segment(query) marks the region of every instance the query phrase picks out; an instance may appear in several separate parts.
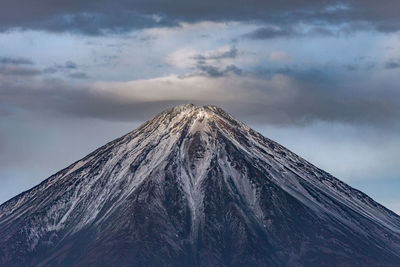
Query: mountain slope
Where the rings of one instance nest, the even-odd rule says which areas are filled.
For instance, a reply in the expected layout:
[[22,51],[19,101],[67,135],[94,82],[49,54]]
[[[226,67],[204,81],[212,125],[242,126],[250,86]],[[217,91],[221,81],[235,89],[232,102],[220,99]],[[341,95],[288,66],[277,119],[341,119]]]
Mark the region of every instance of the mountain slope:
[[181,105],[163,112],[134,131],[105,145],[74,164],[52,176],[39,185],[0,206],[0,266],[264,266],[400,266],[400,217],[363,194],[314,166],[283,147],[254,131],[219,108],[212,106]]

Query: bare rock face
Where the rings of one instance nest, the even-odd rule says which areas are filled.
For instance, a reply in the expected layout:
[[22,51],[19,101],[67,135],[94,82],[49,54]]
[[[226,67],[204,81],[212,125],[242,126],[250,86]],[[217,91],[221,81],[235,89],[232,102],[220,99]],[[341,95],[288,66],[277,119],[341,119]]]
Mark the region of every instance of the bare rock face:
[[400,217],[363,194],[314,166],[285,148],[259,134],[217,107],[207,106],[182,105],[163,112],[134,131],[109,143],[51,177],[32,189],[17,196],[0,206],[0,266],[400,266]]

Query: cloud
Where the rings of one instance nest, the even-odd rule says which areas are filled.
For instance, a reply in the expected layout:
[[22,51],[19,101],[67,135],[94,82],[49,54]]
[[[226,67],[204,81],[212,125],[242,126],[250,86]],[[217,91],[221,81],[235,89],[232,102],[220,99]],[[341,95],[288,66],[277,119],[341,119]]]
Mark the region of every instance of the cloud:
[[[227,21],[254,22],[263,22],[267,21],[279,25],[302,23],[310,24],[333,23],[341,23],[356,24],[363,23],[383,32],[396,31],[400,29],[400,20],[397,11],[400,7],[400,3],[396,0],[386,0],[385,4],[372,0],[355,0],[347,2],[332,0],[325,1],[313,0],[304,1],[290,0],[278,2],[270,0],[262,1],[254,1],[244,6],[242,1],[237,0],[203,1],[192,1],[174,0],[166,2],[153,0],[145,1],[127,1],[121,0],[111,1],[101,0],[97,1],[91,0],[80,1],[76,0],[61,3],[48,0],[39,0],[34,2],[27,0],[21,0],[17,6],[13,0],[4,0],[0,12],[0,23],[2,30],[18,29],[39,29],[58,32],[68,31],[94,35],[112,32],[117,33],[146,28],[176,26],[183,22],[190,23],[204,21],[222,22]],[[270,34],[277,34],[277,32],[263,31],[264,36]]]
[[243,71],[241,69],[234,65],[230,65],[223,68],[222,69],[215,66],[203,64],[199,64],[198,66],[197,64],[197,69],[201,72],[194,74],[197,75],[203,75],[216,78],[217,77],[221,77],[233,74],[238,75],[242,74]]
[[214,51],[210,51],[194,55],[193,58],[196,60],[200,61],[213,60],[232,59],[236,58],[238,54],[238,52],[237,48],[233,47],[229,47],[229,48],[222,49]]
[[293,30],[286,27],[284,28],[277,26],[273,26],[267,25],[269,26],[262,27],[244,35],[244,37],[246,37],[252,39],[268,39],[277,37],[292,36],[298,35],[298,33]]
[[56,64],[51,67],[46,68],[46,69],[48,73],[52,73],[56,72],[60,70],[69,71],[78,69],[78,65],[74,62],[69,60],[62,64]]
[[188,68],[193,67],[197,64],[196,63],[195,57],[198,55],[198,51],[192,48],[186,47],[177,50],[173,52],[166,56],[166,62],[170,65],[180,68]]
[[68,62],[65,62],[64,66],[61,66],[68,69],[77,69],[78,67],[76,63],[71,61],[66,61]]
[[75,72],[70,74],[67,76],[73,79],[88,79],[89,77],[86,73],[82,72]]
[[322,23],[319,20],[314,22],[310,21],[306,23],[302,22],[290,23],[284,23],[266,24],[260,23],[258,28],[242,35],[241,37],[254,40],[260,40],[278,38],[319,37],[324,36],[329,37],[336,36],[334,37],[347,36],[361,30],[368,31],[374,30],[371,24],[359,21],[351,23],[338,21],[334,22],[326,22]]
[[383,127],[398,127],[400,114],[400,93],[395,86],[383,88],[377,87],[373,79],[357,84],[358,79],[353,78],[332,84],[333,77],[327,77],[317,71],[302,71],[288,70],[284,73],[277,73],[268,78],[242,73],[236,74],[235,66],[224,70],[230,75],[223,75],[217,70],[207,70],[209,75],[170,76],[126,82],[100,82],[71,85],[60,81],[48,80],[33,76],[22,83],[19,79],[3,78],[0,90],[0,104],[33,111],[59,114],[65,116],[88,117],[109,120],[140,120],[165,108],[175,104],[192,102],[202,104],[214,104],[219,105],[246,121],[283,125],[292,124],[297,125],[310,123],[314,121],[333,121],[357,124],[368,124]]
[[0,66],[0,75],[4,75],[23,76],[30,76],[37,75],[41,74],[41,71],[34,68],[17,66],[11,65],[2,65],[4,66]]
[[[25,65],[34,65],[33,61],[25,58],[11,57],[0,57],[0,75],[25,76],[32,76],[44,74],[53,74],[62,71],[69,77],[75,79],[84,79],[89,78],[87,74],[83,72],[77,72],[78,66],[75,62],[71,61],[67,61],[63,64],[57,64],[50,67],[47,67],[43,69],[36,68],[29,66]],[[75,72],[70,73],[74,70]]]
[[20,65],[30,65],[34,64],[33,61],[32,61],[29,59],[17,57],[0,57],[0,64]]
[[243,62],[243,52],[239,52],[237,47],[229,47],[224,47],[214,50],[203,51],[201,52],[191,48],[185,48],[177,50],[167,56],[166,60],[169,64],[179,68],[192,70],[193,72],[184,76],[197,76],[202,75],[210,77],[220,77],[233,74],[238,75],[242,74],[243,70],[235,64],[238,63]]
[[388,61],[384,64],[384,68],[389,70],[394,69],[400,68],[400,60],[393,60],[393,59]]
[[192,68],[198,65],[228,65],[232,64],[234,59],[238,58],[239,54],[237,48],[228,46],[226,46],[221,48],[213,50],[203,51],[198,51],[192,48],[187,47],[179,49],[167,55],[166,60],[168,64],[181,68]]
[[269,58],[272,62],[273,61],[279,62],[288,60],[290,57],[288,53],[284,51],[274,51],[269,54]]
[[354,64],[345,64],[344,67],[347,71],[353,71],[357,70],[357,66]]
[[77,71],[79,68],[78,64],[72,61],[69,60],[62,64],[56,64],[49,67],[44,68],[41,72],[43,74],[55,74],[60,72],[67,76],[68,77],[74,79],[86,79],[90,77],[86,74],[87,73],[81,71]]

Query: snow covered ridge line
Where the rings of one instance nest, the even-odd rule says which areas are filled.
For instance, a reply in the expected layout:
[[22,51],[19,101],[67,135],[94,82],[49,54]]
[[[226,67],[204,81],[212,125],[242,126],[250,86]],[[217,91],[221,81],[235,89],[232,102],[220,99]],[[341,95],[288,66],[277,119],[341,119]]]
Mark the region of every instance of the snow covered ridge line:
[[318,168],[277,143],[261,135],[216,106],[198,106],[189,104],[177,106],[162,112],[135,130],[105,145],[28,191],[23,193],[0,206],[0,266],[96,266],[101,265],[140,266],[358,266],[400,266],[400,217],[363,194]]

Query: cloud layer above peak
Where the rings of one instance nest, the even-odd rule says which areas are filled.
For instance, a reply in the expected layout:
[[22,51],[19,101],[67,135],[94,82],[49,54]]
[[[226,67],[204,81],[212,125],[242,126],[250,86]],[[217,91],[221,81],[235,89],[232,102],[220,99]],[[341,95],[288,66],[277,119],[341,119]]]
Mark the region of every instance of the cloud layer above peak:
[[269,0],[265,1],[255,0],[246,2],[235,0],[207,1],[185,1],[181,0],[161,1],[156,0],[138,1],[126,1],[122,0],[110,1],[102,0],[98,1],[90,0],[55,1],[45,0],[32,1],[24,0],[18,1],[4,0],[0,12],[0,24],[3,31],[15,28],[24,29],[40,29],[55,32],[69,31],[92,35],[103,34],[111,32],[119,33],[139,29],[165,26],[169,27],[178,25],[183,22],[191,23],[205,21],[223,22],[227,21],[269,23],[284,27],[284,30],[264,30],[258,34],[273,36],[283,34],[294,33],[289,26],[300,22],[313,25],[344,23],[350,25],[349,29],[370,28],[380,31],[389,32],[399,30],[400,24],[398,16],[399,2],[395,0],[387,0],[383,2],[368,0],[360,0],[338,1],[334,0],[322,1],[313,0],[301,1],[292,0],[278,1]]

